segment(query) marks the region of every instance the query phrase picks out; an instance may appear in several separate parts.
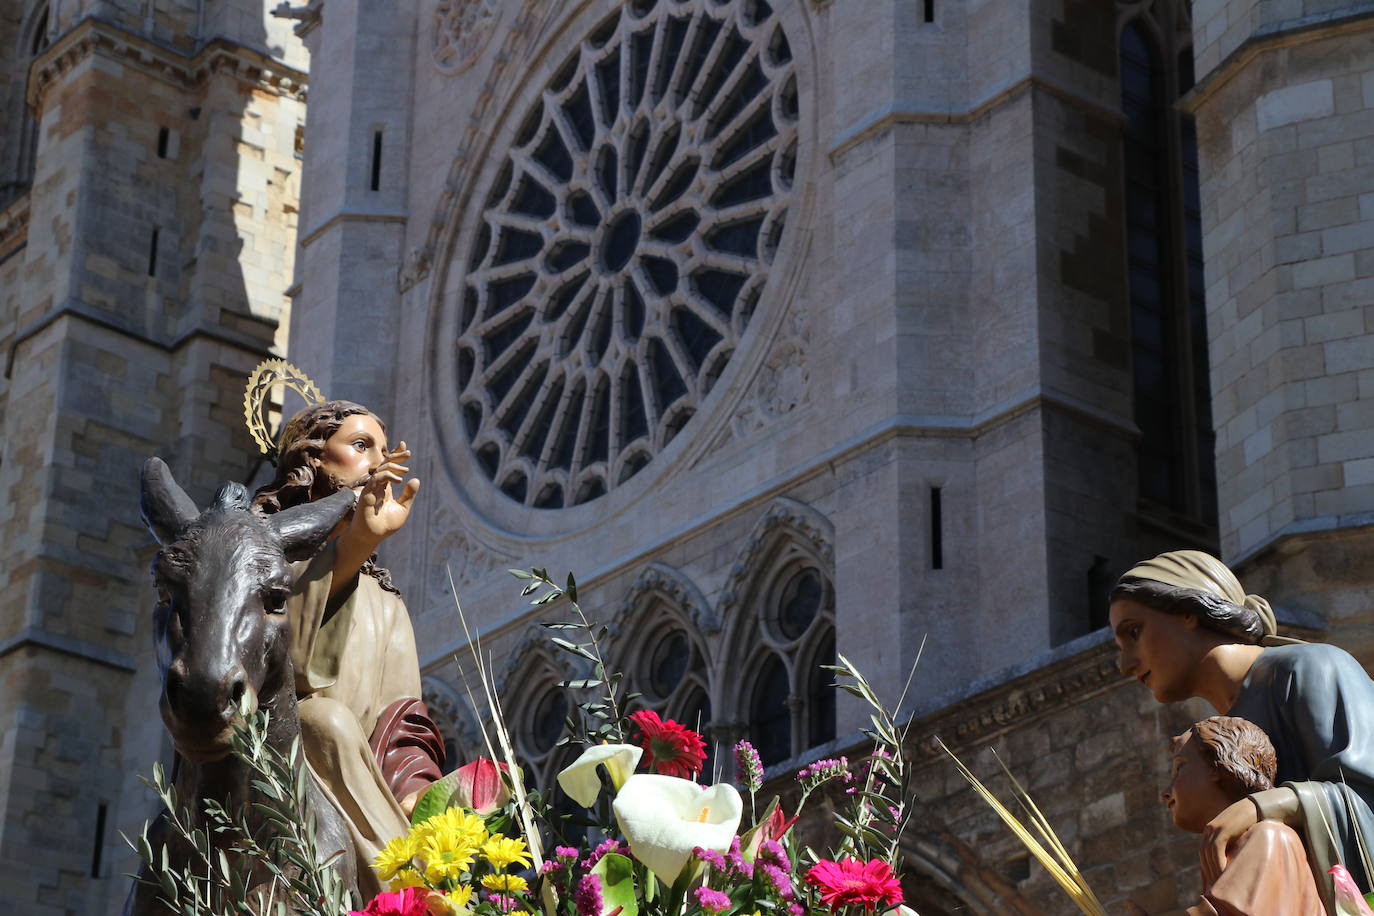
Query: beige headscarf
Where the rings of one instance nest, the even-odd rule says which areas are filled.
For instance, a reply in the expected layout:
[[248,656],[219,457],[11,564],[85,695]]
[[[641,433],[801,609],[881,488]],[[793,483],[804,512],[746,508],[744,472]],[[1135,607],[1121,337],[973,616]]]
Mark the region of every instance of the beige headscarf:
[[1291,644],[1305,642],[1298,639],[1278,636],[1276,617],[1269,602],[1259,595],[1247,595],[1233,572],[1218,559],[1202,551],[1187,549],[1167,552],[1140,563],[1125,573],[1122,578],[1135,578],[1153,580],[1167,585],[1207,592],[1239,606],[1252,610],[1260,619],[1263,629],[1260,645],[1268,646]]

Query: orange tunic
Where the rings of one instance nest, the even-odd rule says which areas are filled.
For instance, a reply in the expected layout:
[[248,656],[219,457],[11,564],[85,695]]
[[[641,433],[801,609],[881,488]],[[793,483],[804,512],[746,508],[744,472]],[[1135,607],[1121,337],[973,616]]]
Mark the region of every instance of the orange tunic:
[[1263,820],[1247,831],[1236,844],[1225,870],[1211,888],[1205,890],[1198,905],[1188,911],[1201,916],[1325,916],[1326,912],[1307,859],[1306,851],[1297,832],[1275,820]]

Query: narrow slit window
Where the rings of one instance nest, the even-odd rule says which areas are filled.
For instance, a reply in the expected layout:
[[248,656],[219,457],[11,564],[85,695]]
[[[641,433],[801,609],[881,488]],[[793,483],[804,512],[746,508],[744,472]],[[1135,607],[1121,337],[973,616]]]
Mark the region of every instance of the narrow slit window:
[[942,491],[940,487],[930,487],[930,532],[931,554],[931,568],[935,570],[943,570]]
[[923,0],[923,14],[924,22],[932,24],[935,20],[935,0]]
[[166,159],[168,155],[169,142],[170,138],[170,129],[164,126],[160,128],[158,136],[157,147],[157,155],[159,158]]
[[158,227],[154,227],[151,233],[149,249],[148,264],[147,274],[151,277],[156,276],[156,272],[158,263],[158,250],[160,231]]
[[95,832],[90,874],[94,878],[101,878],[104,840],[107,819],[108,807],[107,803],[101,802],[98,806],[96,816]]
[[376,191],[380,190],[380,183],[382,156],[383,132],[377,129],[373,135],[372,153],[370,183],[370,190]]

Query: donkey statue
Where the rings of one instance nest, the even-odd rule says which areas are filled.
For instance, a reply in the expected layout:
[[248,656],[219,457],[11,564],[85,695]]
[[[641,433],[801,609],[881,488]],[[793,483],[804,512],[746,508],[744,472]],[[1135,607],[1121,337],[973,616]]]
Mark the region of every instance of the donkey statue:
[[[152,569],[159,599],[153,617],[163,683],[159,711],[180,757],[174,770],[177,795],[198,819],[203,817],[205,799],[214,798],[229,811],[244,808],[254,831],[271,825],[253,807],[252,769],[230,753],[230,737],[241,708],[270,710],[268,743],[285,753],[300,732],[285,606],[295,580],[290,562],[311,557],[353,505],[356,496],[349,490],[265,517],[250,512],[247,488],[233,482],[221,485],[210,507],[201,513],[172,476],[165,462],[154,456],[143,466],[141,503],[144,521],[161,546]],[[312,778],[307,780],[309,809],[314,817],[317,848],[322,859],[339,852],[334,864],[349,892],[356,892],[355,855],[350,835],[341,815]],[[125,916],[148,916],[168,913],[155,887],[138,880],[125,905]],[[230,862],[240,864],[247,888],[262,887],[270,878],[266,870],[248,859],[236,859],[230,838],[214,835]],[[149,833],[155,850],[166,841],[169,860],[183,866],[190,852],[158,822]]]

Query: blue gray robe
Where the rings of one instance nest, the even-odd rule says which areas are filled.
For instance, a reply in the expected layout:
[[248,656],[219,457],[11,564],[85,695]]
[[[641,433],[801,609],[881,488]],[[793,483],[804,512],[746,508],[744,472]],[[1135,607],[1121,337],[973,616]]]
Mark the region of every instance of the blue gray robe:
[[1350,816],[1357,818],[1367,846],[1374,841],[1374,684],[1356,659],[1338,647],[1320,643],[1267,647],[1246,675],[1239,696],[1227,714],[1248,719],[1265,730],[1276,748],[1279,783],[1296,791],[1303,823],[1295,826],[1303,837],[1328,910],[1332,911],[1332,884],[1326,870],[1337,861],[1346,866],[1362,890],[1369,891],[1370,884]]

